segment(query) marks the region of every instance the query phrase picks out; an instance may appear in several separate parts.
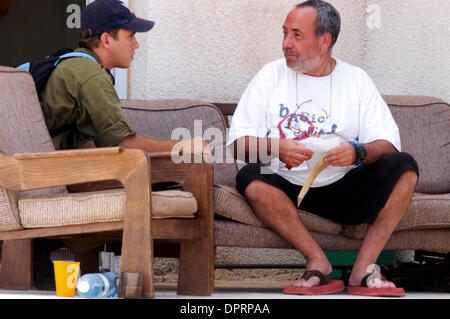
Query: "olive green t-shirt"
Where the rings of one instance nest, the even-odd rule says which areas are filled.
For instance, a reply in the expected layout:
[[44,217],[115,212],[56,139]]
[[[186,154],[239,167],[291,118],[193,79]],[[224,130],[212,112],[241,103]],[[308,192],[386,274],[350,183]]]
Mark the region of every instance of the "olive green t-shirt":
[[107,70],[103,68],[97,55],[93,52],[84,48],[75,50],[87,53],[94,57],[98,63],[86,58],[70,58],[61,62],[53,72],[40,96],[40,100],[46,123],[49,131],[58,134],[52,138],[56,149],[67,149],[82,148],[88,140],[93,140],[97,147],[104,147],[115,146],[128,136],[137,134],[131,126],[125,119],[120,105],[120,101],[114,88],[113,79]]

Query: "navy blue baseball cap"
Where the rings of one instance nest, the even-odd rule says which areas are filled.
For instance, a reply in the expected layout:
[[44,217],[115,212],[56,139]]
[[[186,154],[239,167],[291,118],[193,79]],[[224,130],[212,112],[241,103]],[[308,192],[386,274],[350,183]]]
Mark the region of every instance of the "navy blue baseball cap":
[[154,22],[136,17],[120,0],[98,0],[84,7],[81,13],[81,31],[82,37],[89,37],[111,31],[119,28],[135,32],[146,32],[152,29],[154,25]]

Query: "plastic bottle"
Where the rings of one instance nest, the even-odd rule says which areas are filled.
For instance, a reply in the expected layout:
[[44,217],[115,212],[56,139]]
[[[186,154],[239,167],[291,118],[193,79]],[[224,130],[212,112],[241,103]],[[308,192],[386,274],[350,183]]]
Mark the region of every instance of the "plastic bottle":
[[119,278],[117,274],[110,272],[103,273],[87,274],[80,277],[77,283],[77,291],[80,296],[84,298],[112,298],[117,297],[118,293],[118,280]]

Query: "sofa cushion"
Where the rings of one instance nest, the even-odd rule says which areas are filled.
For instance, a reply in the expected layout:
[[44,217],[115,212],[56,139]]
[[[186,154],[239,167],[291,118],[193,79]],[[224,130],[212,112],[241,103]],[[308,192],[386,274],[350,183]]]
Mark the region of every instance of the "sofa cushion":
[[402,144],[402,150],[412,155],[417,161],[419,168],[419,180],[416,188],[416,192],[437,194],[450,192],[450,180],[449,176],[450,168],[450,105],[439,99],[432,97],[414,96],[416,97],[398,96],[384,96],[399,127]]
[[17,204],[17,198],[18,194],[17,192],[8,190],[0,186],[0,231],[7,231],[18,230],[22,228],[21,226]]
[[[20,217],[23,227],[28,228],[50,227],[101,222],[123,221],[125,213],[125,193],[123,189],[112,190],[83,193],[77,193],[29,197],[20,199],[18,204]],[[183,218],[192,218],[197,210],[197,203],[192,193],[175,190],[167,191],[152,192],[152,210],[153,218],[168,218],[172,217]]]
[[[395,230],[395,232],[431,229],[450,229],[450,194],[439,194],[441,195],[415,193],[411,202],[405,214],[400,221]],[[360,225],[344,225],[342,232],[348,237],[356,239],[363,239],[368,229],[368,224],[362,224]]]
[[[252,225],[262,227],[266,227],[256,216],[246,199],[233,187],[222,185],[215,185],[214,191],[215,207],[215,213],[227,218],[235,220],[248,225]],[[306,228],[315,232],[338,235],[342,230],[342,226],[318,216],[301,210],[299,210],[299,215]]]

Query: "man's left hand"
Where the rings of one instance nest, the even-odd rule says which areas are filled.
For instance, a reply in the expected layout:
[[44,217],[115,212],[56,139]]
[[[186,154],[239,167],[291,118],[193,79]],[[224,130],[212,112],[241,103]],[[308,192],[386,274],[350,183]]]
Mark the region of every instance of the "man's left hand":
[[324,160],[332,166],[350,166],[354,164],[356,157],[355,151],[353,147],[350,143],[346,142],[342,142],[340,145],[328,151],[326,156]]

